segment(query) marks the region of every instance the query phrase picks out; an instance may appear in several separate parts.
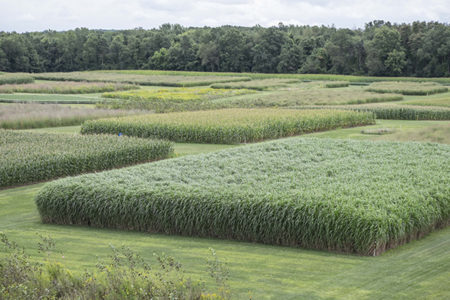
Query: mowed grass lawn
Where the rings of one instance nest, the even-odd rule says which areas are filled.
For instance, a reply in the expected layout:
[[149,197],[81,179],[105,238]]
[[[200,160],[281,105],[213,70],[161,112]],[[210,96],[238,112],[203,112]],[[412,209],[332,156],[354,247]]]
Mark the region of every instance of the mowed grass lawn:
[[220,240],[183,237],[90,228],[75,226],[44,225],[40,221],[33,198],[43,184],[29,186],[0,191],[0,228],[11,239],[30,250],[30,254],[43,260],[43,255],[37,253],[38,234],[51,236],[56,242],[57,248],[63,254],[54,254],[52,259],[63,263],[76,272],[82,272],[85,268],[94,269],[99,258],[105,260],[110,253],[109,244],[119,246],[124,245],[129,246],[147,259],[152,260],[153,253],[164,253],[174,256],[182,263],[187,275],[196,278],[205,274],[205,261],[209,254],[208,247],[215,248],[220,259],[225,260],[230,270],[230,285],[233,292],[233,298],[242,299],[332,299],[448,299],[450,292],[448,281],[450,277],[450,228],[437,231],[420,240],[412,242],[377,257],[364,257],[284,247]]

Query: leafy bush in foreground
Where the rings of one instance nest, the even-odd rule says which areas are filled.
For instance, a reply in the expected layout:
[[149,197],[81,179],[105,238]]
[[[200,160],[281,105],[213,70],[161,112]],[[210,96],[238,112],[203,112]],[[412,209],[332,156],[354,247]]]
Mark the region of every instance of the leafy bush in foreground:
[[9,74],[5,73],[1,73],[3,74],[0,74],[0,85],[9,84],[21,84],[30,83],[34,82],[34,78],[32,76],[25,74],[15,74],[13,73]]
[[47,184],[40,190],[35,199],[43,223],[72,224],[193,236],[211,237],[357,253],[365,255],[374,255],[418,237],[440,226],[444,226],[450,222],[450,166],[449,162],[450,146],[437,144],[378,142],[304,138],[295,138],[240,147],[201,155],[189,156],[117,170],[58,180]]
[[373,113],[369,113],[329,110],[308,110],[268,109],[225,109],[218,110],[132,116],[87,121],[83,123],[81,130],[82,134],[116,134],[120,132],[126,135],[140,137],[151,137],[171,140],[178,142],[185,142],[227,144],[255,142],[267,139],[272,139],[317,131],[326,130],[342,127],[347,127],[375,124]]
[[113,136],[97,135],[87,136],[59,134],[43,134],[5,130],[0,130],[0,151],[2,155],[0,159],[0,187],[31,183],[59,177],[73,175],[98,170],[102,170],[143,162],[165,158],[173,151],[171,143],[166,141],[146,140],[134,138]]
[[380,93],[397,93],[405,95],[428,95],[447,92],[448,88],[441,85],[437,83],[431,82],[374,82],[365,90]]
[[210,248],[213,258],[207,260],[208,270],[217,283],[217,293],[206,292],[205,285],[203,281],[186,278],[181,264],[172,257],[164,254],[154,254],[156,261],[151,264],[129,248],[124,246],[117,248],[111,245],[111,254],[108,262],[98,261],[96,272],[87,271],[82,274],[73,273],[62,264],[54,256],[58,251],[54,240],[49,237],[41,236],[42,241],[38,243],[39,252],[46,255],[44,263],[38,263],[14,242],[10,241],[5,234],[0,232],[0,241],[6,253],[0,257],[0,299],[134,299],[229,299],[230,293],[227,283],[227,268],[217,257],[214,250]]

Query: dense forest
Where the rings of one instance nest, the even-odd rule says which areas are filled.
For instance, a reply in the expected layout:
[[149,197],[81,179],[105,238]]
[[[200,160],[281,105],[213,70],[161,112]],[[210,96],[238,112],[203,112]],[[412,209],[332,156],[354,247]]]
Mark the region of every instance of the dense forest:
[[364,29],[341,29],[323,26],[288,26],[281,23],[277,26],[266,28],[260,26],[248,27],[225,26],[214,28],[191,28],[178,25],[165,24],[156,29],[145,30],[141,28],[130,30],[91,30],[84,28],[60,32],[52,31],[22,33],[8,32],[0,32],[0,70],[10,72],[48,72],[111,69],[150,69],[204,71],[282,73],[325,73],[340,74],[435,77],[450,76],[450,24],[431,22],[414,22],[410,24],[394,24],[382,21],[373,21],[365,25]]

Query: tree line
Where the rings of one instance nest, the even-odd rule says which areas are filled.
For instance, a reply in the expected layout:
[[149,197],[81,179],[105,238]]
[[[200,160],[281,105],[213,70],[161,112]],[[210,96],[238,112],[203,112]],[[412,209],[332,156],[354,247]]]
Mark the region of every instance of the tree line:
[[84,28],[60,32],[52,31],[19,33],[13,32],[0,32],[0,70],[10,72],[47,72],[120,69],[147,69],[232,72],[293,73],[319,73],[387,76],[406,76],[435,77],[450,76],[450,24],[435,22],[418,22],[398,24],[378,20],[367,23],[363,29],[341,29],[325,26],[300,26],[280,24],[269,28],[259,26],[249,27],[230,26],[193,28],[174,24],[164,24],[156,29],[145,30],[141,28],[129,30],[91,30]]

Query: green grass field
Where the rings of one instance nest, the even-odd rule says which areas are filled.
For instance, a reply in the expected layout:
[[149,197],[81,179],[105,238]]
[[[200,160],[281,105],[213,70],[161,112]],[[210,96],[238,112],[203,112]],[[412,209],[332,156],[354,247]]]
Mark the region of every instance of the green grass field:
[[[432,131],[432,128],[449,125],[449,121],[415,121],[393,120],[376,120],[376,124],[361,127],[343,128],[327,131],[307,134],[303,137],[308,137],[339,138],[344,139],[348,138],[352,139],[375,140],[392,140],[390,135],[375,136],[361,133],[362,130],[366,129],[389,128],[395,129],[396,140],[400,141],[405,140],[411,135],[418,131],[423,132]],[[210,144],[180,143],[175,143],[174,149],[177,156],[209,152],[237,146],[238,145]],[[43,128],[35,129],[31,129],[28,131],[58,133],[67,133],[71,134],[80,132],[82,126],[68,126],[64,127]],[[420,139],[414,141],[433,142],[433,136],[422,135]],[[446,137],[445,141],[448,141],[448,137]]]
[[85,121],[94,119],[129,115],[142,113],[142,111],[122,110],[98,109],[94,107],[82,107],[82,104],[65,105],[55,104],[25,103],[3,103],[0,107],[0,128],[9,129],[17,129],[40,128],[79,125]]
[[365,113],[350,111],[327,110],[271,109],[230,109],[160,114],[152,114],[121,118],[105,119],[83,122],[81,129],[82,134],[116,134],[120,132],[126,135],[145,138],[152,137],[179,142],[188,142],[214,144],[227,144],[250,143],[269,139],[273,139],[318,131],[323,131],[343,127],[350,127],[366,125],[375,123],[374,115],[370,113]]
[[[338,81],[361,82],[392,81],[411,81],[420,82],[425,81],[445,83],[450,83],[450,78],[440,77],[442,78],[430,78],[408,77],[383,77],[367,76],[345,75],[323,74],[278,74],[256,73],[242,73],[220,72],[208,72],[207,74],[211,76],[243,76],[255,79],[277,78],[286,79],[313,80],[333,80]],[[106,72],[104,73],[112,72],[122,74],[147,75],[161,75],[184,76],[204,76],[206,72],[184,71],[171,71],[149,70],[117,70],[111,71],[94,71],[97,72]]]
[[304,139],[297,137],[262,143],[202,155],[190,156],[106,172],[63,179],[47,184],[35,198],[43,223],[88,225],[101,228],[116,228],[190,236],[211,237],[326,250],[374,256],[443,225],[449,221],[450,191],[447,186],[450,168],[446,164],[450,149],[449,145],[435,144],[401,143],[327,139]]
[[403,82],[388,81],[384,82],[375,82],[369,85],[365,90],[380,93],[397,93],[405,95],[420,95],[425,96],[438,93],[443,93],[448,92],[448,88],[440,84],[431,82]]
[[240,81],[246,81],[251,80],[249,77],[243,76],[237,73],[233,76],[226,76],[216,75],[208,73],[198,74],[195,76],[191,76],[188,74],[177,74],[180,76],[172,76],[173,74],[168,75],[155,73],[153,74],[123,73],[110,70],[108,71],[94,71],[72,72],[41,73],[32,75],[35,79],[44,80],[67,81],[110,82],[117,82],[143,85],[158,86],[175,86],[179,87],[196,86],[204,86],[216,83]]
[[[450,274],[450,228],[437,231],[424,238],[389,251],[378,257],[364,257],[329,253],[325,252],[220,240],[182,237],[70,226],[45,225],[40,222],[33,198],[43,184],[23,187],[0,191],[0,228],[11,238],[27,248],[36,249],[39,238],[36,233],[52,236],[56,240],[57,248],[63,251],[65,258],[58,257],[58,260],[77,272],[94,268],[98,258],[105,258],[109,252],[109,244],[118,245],[127,245],[147,258],[151,258],[153,252],[164,252],[175,257],[181,261],[191,277],[203,276],[205,258],[208,254],[208,247],[214,247],[220,258],[226,261],[230,270],[230,285],[233,292],[233,298],[242,299],[329,299],[448,299],[450,292],[448,281]],[[412,121],[378,120],[376,125],[358,128],[342,129],[308,135],[341,138],[384,139],[390,135],[379,136],[364,135],[359,132],[364,128],[395,128],[397,132],[407,134],[414,131],[448,123],[444,121]],[[175,151],[177,155],[193,154],[218,150],[235,146],[223,145],[193,144],[175,144]],[[71,126],[32,130],[40,132],[58,132],[75,133],[80,131],[80,126]],[[31,250],[30,254],[41,260],[42,256]]]
[[0,102],[9,103],[19,103],[28,102],[60,104],[94,104],[101,101],[101,93],[86,94],[78,95],[47,94],[26,94],[17,93],[13,94],[0,94]]
[[[226,261],[230,270],[230,285],[235,299],[279,299],[417,299],[447,299],[450,292],[448,281],[450,274],[450,228],[435,232],[422,239],[389,251],[378,257],[364,257],[329,253],[325,252],[212,239],[192,238],[80,227],[41,224],[33,199],[42,184],[29,186],[0,191],[0,228],[13,240],[29,249],[37,249],[38,234],[49,235],[55,239],[58,249],[63,252],[64,258],[58,255],[57,260],[77,272],[94,268],[98,258],[105,259],[109,252],[109,244],[118,246],[126,245],[138,252],[145,258],[151,259],[153,252],[164,252],[177,258],[193,278],[204,274],[204,261],[208,254],[208,247],[214,248],[221,259]],[[36,251],[28,252],[38,259],[44,258]]]
[[[150,260],[154,259],[153,253],[166,253],[173,256],[181,262],[188,277],[205,278],[205,262],[209,255],[208,247],[215,248],[220,259],[226,261],[230,271],[230,284],[233,299],[421,299],[450,299],[450,250],[450,227],[438,230],[422,238],[388,251],[377,257],[367,257],[293,248],[205,238],[197,238],[93,228],[42,224],[33,199],[43,184],[36,184],[21,187],[0,190],[0,232],[5,232],[9,238],[24,246],[36,261],[44,261],[44,254],[38,254],[37,244],[40,240],[38,234],[49,235],[55,239],[57,248],[63,252],[64,258],[59,254],[54,254],[53,258],[78,274],[86,269],[94,270],[98,259],[106,259],[111,252],[109,245],[128,246]],[[349,139],[436,142],[450,144],[450,121],[377,120],[375,125],[338,129],[304,135],[303,139],[311,137]],[[217,81],[240,80],[235,85],[259,85],[258,79],[281,80],[318,80],[349,81],[351,86],[334,90],[362,91],[368,86],[353,86],[377,81],[428,81],[449,84],[450,78],[414,78],[398,77],[394,78],[317,74],[206,73]],[[125,80],[120,75],[139,75],[126,77],[149,84],[162,80],[177,85],[211,83],[203,72],[136,70],[119,71],[97,71],[92,75],[100,76],[104,73],[114,73],[105,76],[120,81]],[[100,93],[79,95],[11,94],[0,94],[0,102],[23,102],[60,103],[66,106],[91,107],[102,98]],[[450,107],[450,92],[426,96],[403,96],[403,100],[391,102],[387,105],[404,106],[433,106]],[[174,143],[175,157],[216,151],[242,145]],[[276,94],[280,91],[258,91],[257,93],[218,99],[212,101],[251,101],[257,97]],[[80,126],[32,129],[23,131],[64,133],[71,134],[80,132]],[[362,130],[386,129],[392,129],[393,133],[383,135],[363,134]],[[317,89],[317,83],[299,83],[307,89]],[[144,86],[143,90],[161,89],[156,86]],[[249,78],[253,81],[240,81],[243,76]],[[6,106],[10,103],[0,103],[0,110]],[[212,278],[206,286],[214,285]],[[36,83],[47,82],[36,79]],[[0,247],[0,257],[4,249]],[[152,78],[143,78],[148,75]]]
[[0,150],[2,154],[0,158],[0,188],[35,183],[60,177],[71,176],[83,173],[103,170],[167,158],[173,155],[172,143],[166,141],[104,135],[91,136],[28,132],[15,130],[0,130]]
[[[354,139],[373,140],[387,140],[408,141],[408,140],[424,142],[438,142],[450,144],[450,134],[448,130],[450,122],[446,121],[413,121],[391,120],[377,120],[375,125],[371,125],[363,127],[348,128],[316,133],[308,134],[307,136],[326,138]],[[394,133],[385,135],[370,135],[361,133],[362,130],[373,129],[380,129],[382,128],[389,128],[394,130]],[[437,141],[435,133],[434,133],[436,127],[442,133],[446,133],[441,137],[442,140]],[[420,131],[422,134],[418,135],[416,134]]]

